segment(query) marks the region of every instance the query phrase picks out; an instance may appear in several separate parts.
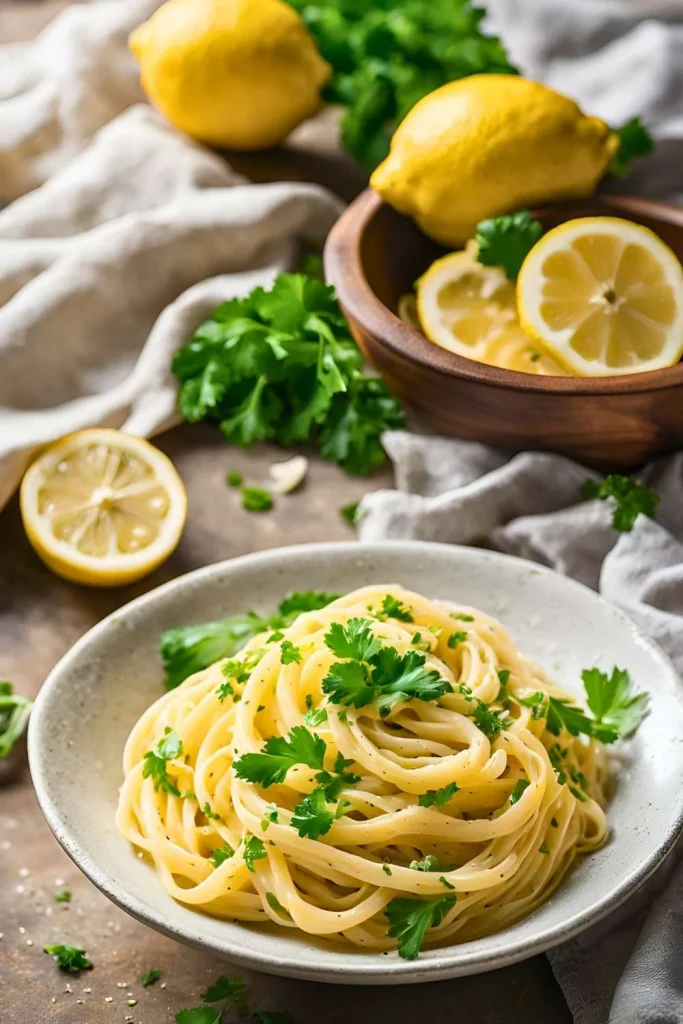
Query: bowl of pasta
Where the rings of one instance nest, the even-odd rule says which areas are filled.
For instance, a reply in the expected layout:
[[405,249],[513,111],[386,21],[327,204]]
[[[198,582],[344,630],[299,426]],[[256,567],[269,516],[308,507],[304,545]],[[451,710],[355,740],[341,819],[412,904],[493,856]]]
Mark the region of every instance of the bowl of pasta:
[[566,941],[619,906],[661,864],[683,827],[683,702],[680,683],[669,660],[626,616],[581,585],[533,563],[488,551],[417,542],[307,545],[254,554],[192,572],[134,601],[95,627],[60,661],[41,690],[30,725],[29,760],[41,808],[61,845],[96,886],[130,914],[180,941],[218,953],[233,963],[276,974],[348,984],[398,984],[467,975],[512,963]]

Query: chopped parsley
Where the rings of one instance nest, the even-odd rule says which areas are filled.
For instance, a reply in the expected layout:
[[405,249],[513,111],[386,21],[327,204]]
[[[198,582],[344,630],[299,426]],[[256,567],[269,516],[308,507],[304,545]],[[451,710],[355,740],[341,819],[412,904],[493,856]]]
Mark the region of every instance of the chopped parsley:
[[529,780],[520,778],[516,781],[510,796],[510,804],[511,806],[517,803],[526,789],[530,784]]
[[342,518],[351,525],[356,525],[359,504],[358,502],[342,506],[339,511]]
[[450,882],[442,875],[439,880],[445,887],[451,890],[455,890],[455,886]]
[[240,487],[243,482],[243,478],[242,474],[237,471],[229,471],[226,476],[226,482],[230,487],[235,488]]
[[548,843],[543,842],[539,848],[539,853],[544,854],[550,854],[550,849],[547,844]]
[[585,481],[582,488],[582,496],[585,500],[594,498],[612,501],[613,513],[612,523],[615,530],[628,533],[633,527],[639,514],[643,514],[654,519],[660,499],[660,495],[631,477],[617,474],[609,474],[601,483],[590,478]]
[[68,889],[64,888],[59,888],[54,894],[54,899],[58,902],[62,902],[67,903],[71,901],[71,893]]
[[213,812],[209,802],[205,802],[205,803],[202,809],[207,819],[212,820],[222,820],[220,814]]
[[269,905],[274,911],[278,911],[285,914],[288,912],[286,910],[279,901],[273,892],[268,891],[265,895],[267,901]]
[[460,643],[466,640],[468,636],[467,632],[461,631],[457,631],[449,636],[449,638],[447,642],[447,646],[452,649],[456,648]]
[[214,849],[210,857],[210,859],[216,869],[223,863],[234,856],[235,850],[227,841],[222,847]]
[[268,828],[270,823],[278,823],[279,811],[278,807],[273,803],[267,803],[261,822],[261,827],[265,832]]
[[243,508],[247,511],[254,512],[262,512],[271,510],[273,507],[273,501],[271,493],[265,488],[250,486],[244,486],[241,491]]
[[155,790],[162,789],[180,798],[180,792],[167,775],[167,761],[178,758],[182,753],[183,745],[176,733],[167,727],[162,738],[158,741],[153,750],[146,752],[143,757],[143,778],[152,777]]
[[309,694],[307,700],[307,711],[303,713],[302,718],[305,725],[310,728],[318,727],[326,722],[328,718],[327,710],[323,707],[317,709],[313,708],[312,703],[308,704]]
[[399,897],[390,901],[384,909],[389,922],[388,937],[398,939],[398,952],[403,959],[414,959],[418,956],[428,929],[439,925],[447,913],[456,903],[456,894],[448,894],[433,900],[426,900],[417,898]]
[[266,849],[261,839],[252,835],[243,843],[243,855],[246,866],[250,872],[254,872],[254,863],[255,861],[266,857]]
[[389,862],[385,861],[383,861],[382,865],[382,869],[385,874],[391,876],[392,874],[391,868]]
[[43,947],[44,952],[53,958],[57,964],[60,970],[69,973],[76,973],[82,970],[87,970],[92,969],[94,965],[86,958],[86,950],[75,946],[58,944],[52,944]]
[[485,702],[477,699],[470,713],[478,728],[490,739],[495,739],[500,733],[504,727],[505,723],[504,718],[506,713],[493,711]]
[[302,660],[301,650],[288,640],[283,640],[280,650],[280,659],[282,665],[295,664],[300,664]]
[[432,854],[426,856],[420,861],[415,860],[411,861],[409,865],[410,869],[425,872],[430,872],[445,869],[440,865],[438,859]]
[[413,623],[414,618],[411,610],[405,606],[401,600],[387,593],[383,599],[381,607],[375,614],[378,619],[385,620],[392,618],[401,621]]
[[418,796],[418,803],[420,806],[427,807],[435,806],[440,807],[448,803],[460,789],[454,781],[439,789],[427,791],[427,792]]
[[150,968],[142,973],[139,978],[139,982],[142,987],[148,987],[156,983],[162,977],[162,970],[158,968]]
[[299,835],[303,838],[317,839],[329,831],[335,819],[335,813],[329,810],[327,804],[327,796],[324,788],[318,787],[311,793],[304,797],[302,801],[296,805],[291,821],[292,826],[297,829]]
[[475,622],[475,617],[469,614],[465,613],[458,613],[452,612],[449,616],[453,619],[466,622]]

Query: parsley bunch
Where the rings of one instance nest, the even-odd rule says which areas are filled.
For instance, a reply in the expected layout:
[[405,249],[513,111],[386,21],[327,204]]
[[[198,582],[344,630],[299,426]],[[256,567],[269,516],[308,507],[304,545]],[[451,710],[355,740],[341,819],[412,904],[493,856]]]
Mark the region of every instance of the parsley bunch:
[[348,473],[362,475],[382,464],[386,457],[379,439],[382,431],[404,425],[401,408],[380,379],[366,376],[362,368],[363,358],[351,335],[332,288],[306,274],[281,274],[269,292],[257,287],[245,299],[233,299],[216,308],[211,319],[198,327],[191,342],[177,351],[171,369],[180,382],[179,409],[186,421],[214,420],[227,440],[244,448],[269,439],[285,446],[314,441],[325,459],[339,463]]
[[339,595],[320,591],[293,592],[284,598],[273,615],[264,618],[251,611],[213,622],[196,625],[173,627],[162,634],[160,645],[161,656],[164,664],[167,689],[175,688],[189,676],[224,658],[231,658],[253,637],[262,632],[286,628],[303,612],[319,609],[336,600]]
[[345,107],[341,128],[344,147],[370,171],[387,155],[391,136],[398,124],[421,98],[447,82],[480,73],[515,73],[499,40],[482,34],[480,24],[486,13],[472,5],[469,0],[376,0],[371,4],[364,0],[287,0],[301,16],[315,40],[322,55],[333,67],[333,78],[323,97]]

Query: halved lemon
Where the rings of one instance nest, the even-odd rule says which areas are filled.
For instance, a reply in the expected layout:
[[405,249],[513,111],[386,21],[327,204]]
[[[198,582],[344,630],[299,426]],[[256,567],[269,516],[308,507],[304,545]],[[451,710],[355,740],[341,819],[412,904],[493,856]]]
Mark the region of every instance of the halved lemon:
[[452,253],[434,262],[417,283],[417,309],[423,332],[435,344],[467,358],[505,368],[534,374],[553,375],[566,375],[566,371],[528,336],[521,327],[517,313],[515,286],[500,268],[481,265],[476,258],[476,243],[469,243],[465,250]]
[[186,520],[187,498],[183,483],[170,460],[160,451],[143,439],[112,429],[86,429],[66,436],[43,451],[28,469],[22,481],[20,499],[22,519],[29,540],[38,555],[54,572],[74,582],[103,587],[123,585],[145,576],[166,560],[178,544]]
[[618,217],[579,218],[562,224],[544,235],[527,256],[517,280],[517,301],[522,327],[575,375],[584,376],[618,375],[659,369],[677,363],[683,352],[683,267],[674,253],[649,229]]

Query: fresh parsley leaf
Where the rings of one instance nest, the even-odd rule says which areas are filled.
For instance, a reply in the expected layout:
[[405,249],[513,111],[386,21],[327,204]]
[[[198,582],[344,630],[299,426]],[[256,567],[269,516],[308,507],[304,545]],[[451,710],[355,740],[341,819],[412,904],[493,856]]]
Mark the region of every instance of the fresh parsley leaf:
[[439,807],[443,806],[451,800],[459,788],[455,782],[452,782],[437,790],[431,790],[418,796],[418,805],[425,807],[430,807],[435,805]]
[[510,796],[510,804],[511,806],[517,803],[525,790],[530,784],[529,780],[520,778],[516,781]]
[[158,968],[150,968],[142,973],[139,978],[139,983],[144,987],[148,987],[156,983],[162,977],[162,970]]
[[387,936],[398,940],[398,952],[403,959],[414,959],[418,956],[428,929],[439,925],[446,914],[456,903],[456,894],[449,894],[431,901],[417,898],[399,897],[390,901],[384,910],[390,925]]
[[303,838],[317,839],[329,831],[334,821],[334,813],[328,809],[325,788],[319,787],[306,796],[296,805],[291,821],[292,826],[297,829],[299,835]]
[[175,688],[189,676],[208,667],[221,659],[232,657],[254,636],[268,628],[267,622],[252,611],[218,621],[195,625],[174,627],[163,633],[161,639],[161,654],[165,669],[167,689]]
[[243,478],[242,474],[236,471],[229,471],[226,476],[226,483],[231,487],[235,488],[240,486],[243,482]]
[[323,770],[326,745],[324,740],[303,726],[294,726],[287,737],[272,737],[267,740],[262,751],[258,753],[247,753],[237,758],[233,763],[233,768],[237,777],[260,785],[264,788],[284,782],[289,769],[298,764],[304,764],[314,769]]
[[300,664],[302,660],[302,656],[300,650],[290,640],[284,640],[281,645],[281,655],[280,659],[282,665],[293,664]]
[[255,512],[270,511],[273,507],[273,501],[271,493],[262,487],[244,486],[241,491],[243,508],[248,511]]
[[[180,382],[179,405],[182,416],[191,421],[213,419],[229,442],[245,446],[269,439],[286,446],[309,441],[317,444],[323,457],[340,463],[348,472],[364,474],[387,459],[379,439],[384,430],[404,424],[400,407],[381,380],[363,375],[363,362],[331,287],[303,274],[281,274],[268,292],[258,287],[247,298],[231,300],[216,309],[211,319],[197,329],[191,342],[177,352],[171,369]],[[249,498],[250,508],[264,509],[265,498]]]
[[202,994],[202,999],[207,1003],[213,1003],[227,1000],[226,1009],[228,1005],[234,1006],[238,1011],[243,1012],[247,1009],[247,998],[245,981],[240,978],[229,978],[225,976],[220,976],[215,983],[207,988]]
[[632,684],[628,671],[615,667],[610,677],[595,667],[582,671],[582,678],[587,697],[588,706],[595,719],[593,734],[604,743],[614,742],[617,738],[627,736],[634,732],[648,711],[649,697],[647,693],[632,693]]
[[515,213],[481,221],[477,226],[475,236],[478,246],[477,261],[488,266],[501,266],[510,280],[515,282],[525,258],[543,234],[543,225],[526,210],[522,210]]
[[210,857],[210,859],[216,869],[223,863],[234,856],[235,850],[227,841],[222,847],[214,849]]
[[377,691],[365,666],[359,662],[350,661],[333,664],[322,682],[322,689],[332,704],[341,704],[346,707],[352,706],[359,708],[371,703]]
[[302,719],[305,725],[310,728],[314,728],[318,727],[326,722],[328,718],[327,710],[324,707],[316,709],[311,706],[302,716]]
[[452,649],[456,648],[458,644],[466,640],[468,636],[467,632],[463,631],[457,631],[449,636],[449,638],[447,642],[447,646]]
[[478,700],[474,703],[470,713],[478,728],[490,739],[495,739],[500,733],[504,726],[504,719],[500,713],[493,711],[484,701]]
[[325,59],[333,66],[333,78],[324,93],[325,100],[345,107],[341,128],[344,147],[369,171],[387,155],[391,136],[398,125],[418,101],[428,93],[452,80],[479,73],[514,73],[499,40],[482,34],[479,26],[484,13],[465,0],[430,1],[419,3],[409,0],[377,0],[371,5],[355,0],[288,0],[302,17]]
[[33,704],[31,700],[14,692],[13,686],[7,681],[0,681],[0,760],[7,757],[22,734],[27,724]]
[[372,659],[373,668],[372,681],[379,692],[374,702],[381,716],[385,717],[396,703],[414,698],[429,701],[437,700],[441,696],[452,689],[448,681],[440,677],[438,670],[425,670],[425,654],[410,649],[400,656],[394,647],[383,647]]
[[369,660],[380,648],[380,641],[373,635],[371,621],[361,618],[351,618],[345,627],[339,623],[332,623],[329,630],[325,635],[325,644],[337,657],[352,659],[359,662]]
[[209,1006],[204,1006],[195,1008],[183,1010],[177,1013],[175,1017],[176,1024],[219,1024],[222,1016],[222,1011],[216,1010]]
[[538,852],[542,854],[546,854],[546,855],[550,853],[550,850],[547,844],[548,843],[543,842],[539,848]]
[[279,810],[276,804],[272,803],[267,803],[261,822],[261,827],[265,832],[268,828],[270,823],[277,823],[279,816]]
[[500,684],[500,689],[499,693],[504,695],[511,673],[510,669],[498,669],[497,673]]
[[277,612],[271,619],[270,623],[273,628],[284,628],[292,624],[301,613],[318,610],[325,607],[339,598],[340,594],[321,591],[306,591],[304,592],[292,592],[280,602]]
[[243,843],[243,855],[247,869],[251,872],[254,872],[254,861],[267,857],[266,850],[262,840],[258,837],[252,835]]
[[378,618],[385,620],[391,618],[401,621],[410,622],[414,621],[412,611],[404,605],[402,601],[387,593],[383,599],[381,608],[376,614]]
[[619,146],[608,167],[608,171],[613,177],[624,178],[629,171],[631,161],[635,158],[645,156],[654,150],[654,140],[642,123],[640,117],[634,117],[621,127],[615,130],[619,138]]
[[348,504],[340,508],[340,514],[345,521],[351,525],[355,525],[357,522],[357,514],[359,506],[358,502],[354,503]]
[[55,944],[43,946],[44,952],[54,958],[60,970],[69,973],[76,973],[82,970],[87,970],[92,969],[94,965],[86,958],[86,950],[69,945]]
[[549,697],[546,715],[546,728],[553,735],[558,736],[563,728],[572,735],[576,736],[582,733],[589,736],[593,735],[593,724],[591,720],[579,706],[563,699]]
[[71,901],[71,892],[65,888],[60,888],[54,892],[54,899],[58,902],[63,902],[67,903]]
[[179,797],[181,792],[170,780],[166,771],[168,761],[178,758],[182,753],[183,745],[176,733],[167,727],[163,736],[151,751],[146,752],[143,757],[143,778],[152,777],[155,790],[161,789]]
[[602,500],[611,500],[613,504],[613,527],[620,532],[628,532],[632,529],[639,514],[641,513],[651,518],[655,517],[660,495],[631,477],[617,474],[609,474],[601,483],[589,478],[583,483],[582,494],[584,500],[596,498]]

